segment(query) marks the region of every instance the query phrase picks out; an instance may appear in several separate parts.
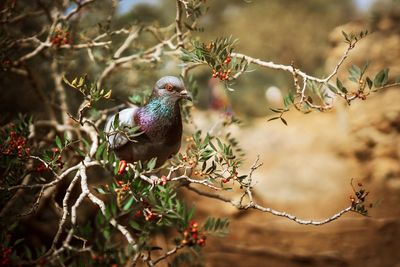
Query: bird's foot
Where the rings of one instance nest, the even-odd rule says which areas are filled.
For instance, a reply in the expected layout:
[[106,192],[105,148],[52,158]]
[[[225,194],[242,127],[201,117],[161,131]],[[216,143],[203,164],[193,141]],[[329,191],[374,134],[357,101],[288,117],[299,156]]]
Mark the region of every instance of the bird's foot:
[[152,175],[149,177],[142,174],[141,176],[140,174],[140,178],[145,181],[149,183],[150,185],[151,183],[151,187],[150,190],[152,190],[153,189],[155,185],[159,184],[159,180],[160,180],[157,176],[153,175]]

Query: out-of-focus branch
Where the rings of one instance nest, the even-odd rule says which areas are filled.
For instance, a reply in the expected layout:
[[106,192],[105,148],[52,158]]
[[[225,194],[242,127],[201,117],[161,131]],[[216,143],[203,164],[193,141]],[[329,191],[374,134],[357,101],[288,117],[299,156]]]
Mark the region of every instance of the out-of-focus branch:
[[[62,74],[59,73],[58,66],[57,57],[54,57],[51,66],[51,70],[52,68],[51,74],[53,79],[55,91],[56,91],[60,105],[62,112],[61,111],[62,120],[62,124],[67,124],[68,118],[69,118],[67,114],[69,111],[67,104],[67,100],[66,95],[64,88],[62,84]],[[66,131],[70,140],[72,138],[70,131]]]
[[35,77],[33,75],[32,71],[27,67],[26,66],[27,77],[32,87],[38,96],[40,97],[50,119],[55,122],[57,118],[53,108],[50,100],[36,81]]
[[[330,74],[325,78],[319,78],[308,74],[296,68],[292,65],[287,65],[277,64],[271,61],[265,61],[258,59],[239,53],[232,53],[231,56],[246,61],[247,65],[254,64],[263,67],[276,70],[282,70],[291,73],[295,82],[296,94],[299,99],[298,103],[294,103],[296,108],[301,109],[302,105],[305,103],[311,108],[319,110],[326,110],[331,109],[333,105],[333,101],[330,103],[324,103],[320,105],[314,104],[306,97],[307,82],[310,81],[326,85],[333,77],[337,75],[338,71],[348,56],[350,51],[354,48],[359,39],[349,42],[342,56]],[[349,103],[358,97],[357,93],[349,97],[347,94],[338,91],[336,94],[345,99]],[[232,77],[235,79],[245,72],[245,67],[240,70]],[[302,85],[301,87],[298,78],[299,76],[302,80]]]
[[[160,43],[153,46],[149,48],[142,53],[131,54],[124,57],[114,57],[115,59],[111,61],[103,71],[100,76],[97,83],[98,88],[100,88],[102,84],[104,79],[110,75],[112,71],[114,71],[117,67],[129,62],[136,60],[145,63],[149,63],[160,60],[160,57],[163,52],[163,49],[165,46],[173,49],[170,53],[164,52],[164,54],[175,55],[179,54],[179,51],[173,51],[177,48],[171,43],[176,37],[176,33],[169,38]],[[130,43],[125,41],[122,45],[127,47],[126,43]],[[125,48],[119,53],[120,49],[117,50],[119,56]],[[139,34],[141,30],[140,28],[138,34]],[[137,37],[134,35],[135,39]]]
[[[195,193],[202,196],[214,199],[230,204],[240,210],[246,210],[250,209],[259,210],[259,211],[269,213],[273,215],[286,218],[295,222],[299,224],[306,225],[310,225],[319,226],[328,223],[337,219],[346,213],[353,211],[353,207],[351,206],[345,208],[328,218],[324,220],[319,221],[315,220],[308,220],[300,219],[295,216],[288,213],[279,211],[259,205],[254,202],[252,188],[252,176],[254,171],[262,165],[258,163],[259,159],[259,157],[253,164],[250,171],[249,176],[249,181],[248,185],[244,189],[244,193],[242,197],[238,200],[233,200],[221,195],[214,193],[203,191],[189,185],[186,185],[186,188]],[[248,197],[248,203],[243,203],[244,197]]]
[[[297,75],[304,79],[321,83],[325,83],[331,80],[337,73],[340,67],[348,56],[349,52],[354,48],[357,41],[347,46],[341,58],[336,65],[333,71],[325,78],[320,78],[312,76],[298,69],[292,67],[294,66],[290,65],[277,64],[271,61],[265,61],[258,59],[239,53],[232,53],[231,56],[239,59],[243,59],[249,63],[247,64],[254,64],[263,67],[276,70],[282,70],[290,73],[293,75]],[[233,78],[238,78],[245,71],[242,71],[235,74]]]
[[179,48],[184,48],[184,43],[182,29],[182,4],[180,0],[176,0],[176,10],[175,25],[178,43],[179,44],[177,44]]
[[121,54],[127,49],[134,40],[138,38],[141,31],[142,31],[142,27],[136,28],[132,27],[129,32],[129,34],[123,43],[117,50],[114,54],[112,58],[116,59],[120,58]]
[[39,16],[45,13],[44,12],[43,10],[37,10],[35,11],[31,11],[25,12],[19,15],[12,18],[6,18],[1,21],[0,20],[0,24],[12,24],[17,23],[20,21],[25,19],[26,18]]
[[74,9],[64,16],[61,17],[62,20],[68,20],[73,16],[79,12],[82,8],[96,1],[97,0],[86,0],[82,1],[75,1],[75,2],[77,5]]

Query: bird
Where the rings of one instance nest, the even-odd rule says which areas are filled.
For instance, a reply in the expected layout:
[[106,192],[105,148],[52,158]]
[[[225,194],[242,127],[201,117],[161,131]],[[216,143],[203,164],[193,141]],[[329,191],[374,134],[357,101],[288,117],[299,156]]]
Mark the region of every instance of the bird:
[[[179,103],[182,99],[192,101],[191,97],[186,89],[182,80],[174,76],[164,76],[155,83],[149,100],[146,105],[139,107],[133,107],[124,109],[113,115],[107,120],[104,131],[108,136],[109,148],[114,151],[118,158],[129,163],[134,163],[138,161],[145,162],[153,158],[156,158],[155,168],[163,165],[165,161],[180,151],[182,132],[182,121]],[[138,127],[141,134],[137,136],[133,140],[115,129],[115,118],[118,113],[118,126]]]

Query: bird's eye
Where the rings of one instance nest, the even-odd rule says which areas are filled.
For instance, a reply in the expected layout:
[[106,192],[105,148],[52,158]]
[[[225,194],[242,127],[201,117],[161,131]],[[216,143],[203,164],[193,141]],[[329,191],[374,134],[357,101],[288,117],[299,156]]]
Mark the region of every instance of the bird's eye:
[[172,91],[173,89],[173,85],[169,84],[166,84],[165,89],[169,91]]

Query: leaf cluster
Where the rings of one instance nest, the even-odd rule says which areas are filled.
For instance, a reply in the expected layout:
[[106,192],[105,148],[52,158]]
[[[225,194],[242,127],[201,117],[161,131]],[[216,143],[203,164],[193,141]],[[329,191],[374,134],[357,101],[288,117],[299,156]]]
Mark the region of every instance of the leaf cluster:
[[111,95],[112,91],[110,90],[107,91],[103,89],[97,87],[96,83],[87,81],[87,75],[85,75],[81,77],[76,77],[71,81],[69,81],[64,75],[63,78],[64,83],[73,88],[79,91],[84,96],[86,100],[95,102],[101,99],[101,98],[108,99],[112,96]]

